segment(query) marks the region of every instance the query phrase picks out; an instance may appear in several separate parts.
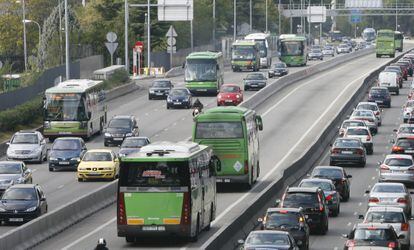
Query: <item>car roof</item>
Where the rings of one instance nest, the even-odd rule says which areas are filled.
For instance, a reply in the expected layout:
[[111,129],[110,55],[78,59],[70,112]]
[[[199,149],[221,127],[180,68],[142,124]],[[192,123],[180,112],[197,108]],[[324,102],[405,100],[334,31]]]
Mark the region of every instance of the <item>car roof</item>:
[[374,228],[372,227],[379,229],[388,229],[393,227],[389,224],[381,223],[359,223],[354,227],[359,228]]
[[114,152],[110,149],[89,149],[91,150],[87,150],[87,152],[93,152],[91,153],[98,152],[105,152],[109,153]]
[[377,106],[379,105],[375,102],[359,102],[357,106],[362,105],[368,105],[366,104],[370,105]]
[[55,139],[55,141],[60,140],[78,140],[79,141],[83,139],[79,137],[59,137]]
[[15,133],[16,134],[36,134],[41,133],[39,131],[27,130],[21,130]]
[[278,234],[289,235],[289,232],[285,231],[271,230],[255,230],[250,232],[252,234]]
[[267,209],[267,211],[268,213],[277,212],[283,211],[292,212],[298,213],[303,211],[302,208],[277,208],[271,207]]
[[367,210],[367,214],[369,212],[404,212],[403,208],[397,207],[387,206],[383,206],[385,207],[371,207]]
[[34,188],[38,185],[36,184],[16,184],[14,185],[13,185],[10,187],[8,188]]
[[332,180],[328,179],[318,178],[305,178],[307,179],[302,179],[301,183],[306,182],[324,182],[328,183],[333,184]]
[[131,115],[116,115],[111,118],[112,119],[131,119],[134,117]]
[[413,140],[414,138],[414,136],[405,134],[398,134],[397,136],[397,140],[402,139],[406,139]]
[[130,136],[132,137],[127,137],[123,140],[131,140],[136,139],[149,140],[149,138],[148,137],[140,136]]
[[401,159],[401,158],[404,159],[411,159],[412,161],[413,157],[411,155],[401,154],[390,154],[386,156],[386,159],[390,159],[394,158]]
[[227,86],[235,87],[239,87],[239,85],[232,83],[225,83],[227,84],[223,84],[222,87]]
[[9,161],[0,161],[0,164],[7,164],[9,163],[14,164],[18,164],[16,163],[21,164],[25,163],[22,161],[11,161],[7,160]]
[[403,123],[398,126],[400,127],[414,127],[414,124],[410,123]]
[[371,90],[378,89],[384,90],[388,90],[388,88],[384,87],[372,87]]
[[374,188],[376,186],[404,186],[404,184],[403,183],[391,182],[378,182],[374,184]]
[[348,120],[344,120],[343,123],[348,122],[360,122],[361,124],[361,122],[365,124],[366,123],[362,120],[352,119],[346,119]]
[[343,170],[343,169],[342,167],[334,166],[317,166],[313,169],[315,170],[316,169],[330,169]]
[[293,192],[302,192],[311,193],[315,193],[319,190],[321,189],[318,187],[289,187],[287,191],[288,193]]

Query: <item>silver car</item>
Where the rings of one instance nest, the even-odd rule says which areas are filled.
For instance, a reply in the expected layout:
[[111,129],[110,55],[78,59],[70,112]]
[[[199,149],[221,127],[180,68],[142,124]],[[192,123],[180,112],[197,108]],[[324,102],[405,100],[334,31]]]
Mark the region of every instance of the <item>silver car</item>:
[[412,200],[410,194],[413,192],[409,192],[405,186],[401,183],[376,183],[370,192],[368,189],[365,193],[369,194],[368,208],[375,207],[398,207],[403,209],[406,214],[410,216],[411,214]]
[[394,132],[396,132],[397,137],[408,136],[414,136],[414,124],[410,124],[404,123],[402,125],[401,123],[398,129],[394,129]]
[[344,134],[344,133],[348,127],[367,127],[364,121],[360,120],[345,120],[341,125],[341,127],[339,129],[339,135],[341,138]]
[[42,134],[37,131],[19,131],[14,134],[11,139],[7,144],[9,146],[6,153],[7,160],[15,160],[29,162],[36,162],[40,163],[45,160],[46,160],[47,156],[47,152],[46,141]]
[[358,120],[364,120],[367,126],[370,130],[373,135],[377,133],[378,131],[378,126],[379,122],[373,111],[369,110],[355,110],[352,114],[349,119]]
[[25,163],[20,161],[0,161],[0,194],[1,194],[7,189],[11,186],[15,184],[26,184],[30,183],[30,185],[33,181],[32,176],[32,171],[26,167]]
[[367,154],[369,155],[373,154],[374,150],[373,141],[372,136],[370,130],[366,127],[348,127],[345,131],[343,137],[344,138],[351,138],[360,139],[364,146],[365,146]]
[[359,102],[355,110],[369,110],[373,111],[374,114],[377,119],[378,123],[377,122],[378,126],[381,126],[382,124],[382,111],[379,107],[377,103],[373,102]]
[[414,121],[414,100],[408,100],[403,107],[402,116],[403,114],[403,119],[404,123],[410,123]]
[[361,217],[364,219],[363,223],[383,223],[392,225],[394,229],[398,236],[403,235],[405,238],[399,239],[400,243],[407,249],[409,249],[410,243],[410,229],[409,218],[407,218],[402,208],[392,207],[370,207],[366,213],[365,217]]
[[391,154],[386,156],[385,160],[381,163],[380,161],[379,181],[385,181],[400,182],[410,184],[414,183],[414,164],[412,155],[402,154]]

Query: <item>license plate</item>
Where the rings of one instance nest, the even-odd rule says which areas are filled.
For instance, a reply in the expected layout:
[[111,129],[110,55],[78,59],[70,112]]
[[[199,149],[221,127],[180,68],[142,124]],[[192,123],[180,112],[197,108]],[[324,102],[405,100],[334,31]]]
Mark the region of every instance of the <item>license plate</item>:
[[233,101],[231,100],[225,100],[225,102],[230,103]]
[[406,173],[406,171],[402,170],[393,170],[392,173]]
[[145,231],[165,231],[165,226],[143,226],[142,230]]
[[342,154],[353,154],[353,152],[351,151],[342,151]]
[[62,161],[58,163],[61,165],[69,165],[69,162],[65,161]]
[[174,102],[175,105],[181,105],[181,102]]
[[124,139],[122,138],[113,138],[114,141],[122,141]]
[[253,87],[258,87],[258,85],[250,85]]
[[374,102],[379,103],[383,103],[383,101],[377,100]]
[[102,174],[98,173],[88,173],[88,175],[93,176],[98,176]]
[[12,222],[23,222],[23,218],[9,218],[9,221]]
[[163,95],[163,93],[154,93],[157,95]]

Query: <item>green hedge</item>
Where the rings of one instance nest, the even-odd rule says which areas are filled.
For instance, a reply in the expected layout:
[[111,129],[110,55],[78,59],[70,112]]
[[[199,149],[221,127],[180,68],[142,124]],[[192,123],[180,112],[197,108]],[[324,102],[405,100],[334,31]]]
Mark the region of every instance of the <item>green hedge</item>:
[[11,131],[15,128],[20,125],[27,125],[33,122],[34,120],[42,115],[42,103],[43,101],[41,97],[37,97],[37,98],[17,106],[11,109],[3,110],[5,111],[0,111],[0,131],[4,132]]

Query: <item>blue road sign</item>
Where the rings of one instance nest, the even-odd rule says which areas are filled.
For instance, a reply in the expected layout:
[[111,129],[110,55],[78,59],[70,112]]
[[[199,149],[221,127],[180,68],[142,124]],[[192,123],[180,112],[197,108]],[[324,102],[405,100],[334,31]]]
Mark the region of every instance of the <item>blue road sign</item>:
[[357,23],[361,22],[361,19],[360,10],[356,9],[353,9],[349,12],[351,12],[350,15],[351,13],[350,18],[350,22],[353,23]]

